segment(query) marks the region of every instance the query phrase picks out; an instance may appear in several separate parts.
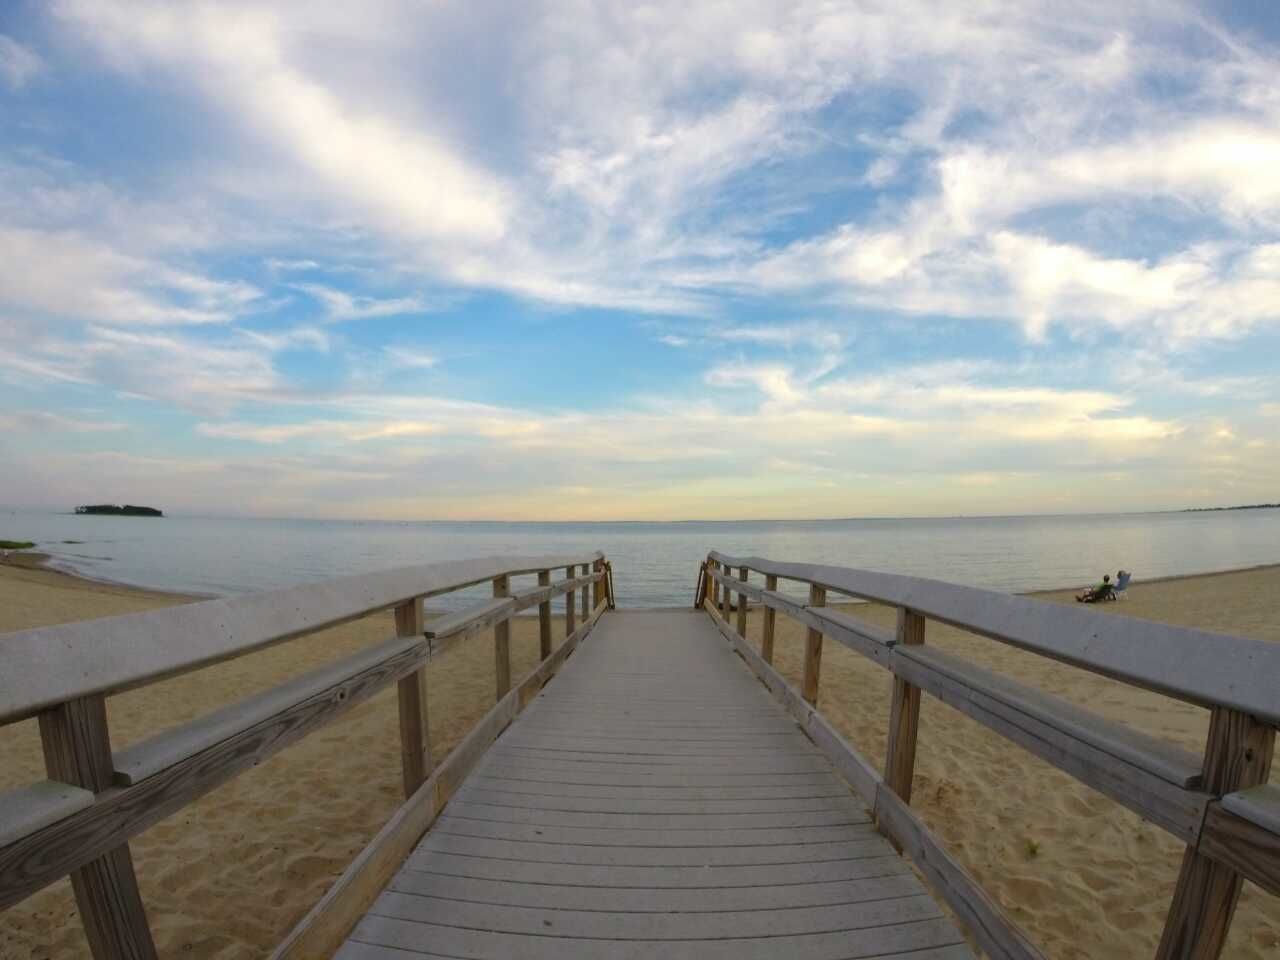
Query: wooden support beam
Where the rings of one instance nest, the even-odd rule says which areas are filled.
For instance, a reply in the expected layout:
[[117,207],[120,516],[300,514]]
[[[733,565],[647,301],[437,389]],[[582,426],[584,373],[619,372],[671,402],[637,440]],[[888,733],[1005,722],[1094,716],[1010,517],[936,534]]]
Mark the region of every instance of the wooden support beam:
[[[746,637],[747,594],[740,592],[738,595],[738,610],[736,626],[737,631],[740,636]],[[739,575],[738,579],[743,582],[747,581],[749,572],[748,567],[742,565],[739,569]]]
[[[710,595],[712,606],[718,609],[720,604],[720,586],[719,581],[712,578],[710,589]],[[717,571],[719,567],[718,562],[710,559],[707,562],[708,575],[710,576],[712,571]]]
[[[1157,960],[1217,960],[1221,955],[1241,890],[1242,877],[1234,868],[1211,859],[1190,844],[1186,850],[1163,934],[1156,956]],[[1218,707],[1212,710],[1202,773],[1202,789],[1215,796],[1232,793],[1267,781],[1272,763],[1275,729],[1240,711]]]
[[[721,606],[720,610],[722,618],[728,623],[732,609],[732,593],[727,583],[722,585],[721,600]],[[723,570],[726,576],[731,575],[731,569],[728,565],[724,565]]]
[[[804,700],[812,705],[816,705],[818,699],[823,633],[811,626],[807,632],[806,641],[802,693]],[[815,584],[810,587],[808,607],[823,607],[826,602],[826,589]]]
[[[763,618],[761,640],[761,655],[765,663],[773,664],[773,657],[774,639],[776,619],[776,611],[773,607],[765,604],[762,613]],[[776,591],[777,587],[777,576],[767,574],[765,590]]]
[[[585,623],[589,618],[591,613],[590,602],[590,591],[584,587],[581,592],[580,604],[581,602],[580,619]],[[587,576],[590,572],[589,565],[585,563],[581,565],[581,576]]]
[[[551,603],[549,598],[539,604],[539,626],[540,660],[548,657],[552,650],[551,625]],[[551,582],[551,575],[549,570],[543,570],[538,573],[537,581],[539,586],[549,586]]]
[[[576,619],[576,596],[575,591],[571,590],[565,594],[565,637],[571,636],[574,631]],[[572,581],[575,577],[575,565],[565,567],[566,578]],[[587,589],[583,587],[584,597]]]
[[[121,844],[71,873],[72,886],[90,950],[95,960],[153,960],[157,956],[137,883],[127,842]],[[108,732],[104,697],[97,695],[69,701],[39,715],[39,725],[47,772],[52,780],[62,781],[98,793],[111,787],[113,777],[112,754]]]
[[[914,771],[920,704],[920,689],[895,675],[893,685],[884,778],[886,785],[906,803],[910,802]],[[926,619],[914,611],[904,608],[897,608],[897,645],[915,646],[924,644]]]
[[[411,796],[429,776],[433,766],[428,725],[429,716],[426,671],[424,665],[398,681],[398,703],[402,758],[402,780],[405,797]],[[394,608],[397,637],[414,638],[422,636],[424,631],[423,600],[415,598]]]
[[[510,619],[504,619],[494,625],[494,641],[496,688],[496,699],[500,700],[509,692],[511,683],[510,634]],[[508,576],[504,575],[493,579],[493,597],[498,598],[510,596],[510,582]]]

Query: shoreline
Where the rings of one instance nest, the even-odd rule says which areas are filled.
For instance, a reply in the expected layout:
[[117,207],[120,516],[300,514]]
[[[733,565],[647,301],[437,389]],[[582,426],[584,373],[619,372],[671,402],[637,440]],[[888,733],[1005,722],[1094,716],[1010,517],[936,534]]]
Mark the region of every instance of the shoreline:
[[[12,551],[0,560],[0,571],[6,568],[36,572],[55,579],[63,579],[80,590],[91,587],[133,593],[144,596],[191,602],[227,598],[234,595],[205,594],[163,589],[87,575],[41,551]],[[1135,579],[1134,585],[1148,585],[1265,571],[1280,568],[1280,562],[1276,562]],[[1010,594],[1014,596],[1034,597],[1078,590],[1088,584],[1081,583],[1040,588]],[[683,610],[692,608],[692,603],[637,607],[619,606],[618,610]],[[877,603],[849,597],[845,602],[862,603]]]

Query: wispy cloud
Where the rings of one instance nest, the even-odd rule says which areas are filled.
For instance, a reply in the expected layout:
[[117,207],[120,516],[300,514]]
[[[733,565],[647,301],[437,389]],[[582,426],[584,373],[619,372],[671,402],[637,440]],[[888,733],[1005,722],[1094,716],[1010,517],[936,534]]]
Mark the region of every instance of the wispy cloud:
[[44,62],[38,54],[6,35],[0,34],[0,81],[11,90],[19,90],[44,69]]

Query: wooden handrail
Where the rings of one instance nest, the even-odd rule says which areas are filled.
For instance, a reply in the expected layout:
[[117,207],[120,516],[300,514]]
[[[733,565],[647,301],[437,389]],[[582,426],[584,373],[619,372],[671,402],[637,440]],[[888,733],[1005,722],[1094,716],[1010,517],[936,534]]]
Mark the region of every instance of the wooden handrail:
[[86,696],[116,693],[205,666],[405,603],[410,599],[436,596],[504,576],[525,575],[574,563],[598,562],[604,556],[598,552],[576,556],[494,557],[402,568],[247,596],[219,599],[94,620],[32,629],[1,636],[6,666],[0,677],[0,724],[21,720],[53,705]]
[[725,565],[739,567],[918,612],[926,617],[1146,689],[1204,706],[1221,706],[1247,713],[1273,724],[1280,723],[1280,697],[1276,693],[1280,667],[1280,644],[1169,625],[1117,615],[1100,618],[1092,611],[928,579],[833,566],[778,562],[756,557],[728,557],[712,551],[708,557]]
[[[519,708],[609,607],[609,566],[600,552],[582,557],[494,558],[390,571],[253,596],[213,601],[2,636],[6,671],[0,682],[1,722],[38,714],[50,780],[0,793],[0,910],[70,873],[94,958],[155,956],[128,850],[128,839],[393,683],[398,683],[405,794],[414,797],[432,773],[424,668],[435,638],[461,639],[489,626],[494,629],[499,701],[505,702],[510,685],[509,621],[520,609],[539,607],[540,665],[515,688]],[[113,755],[106,725],[105,696],[346,621],[389,606],[395,610],[396,636],[238,703],[161,733]],[[563,594],[570,598],[590,584],[598,594],[594,612],[553,652],[550,643],[550,599]],[[424,624],[422,599],[492,579],[496,601]],[[537,573],[538,587],[511,593],[510,576]],[[187,631],[172,636],[174,650],[163,650],[164,630]],[[552,583],[555,568],[563,568],[570,576]],[[96,655],[85,644],[90,636],[100,648]],[[146,657],[153,650],[162,650],[156,663]],[[88,661],[68,666],[78,654]],[[584,575],[571,576],[580,563]]]
[[[874,810],[884,833],[918,863],[992,957],[1040,957],[1025,937],[948,854],[909,807],[921,692],[935,697],[1183,839],[1188,849],[1156,960],[1211,960],[1221,953],[1243,877],[1280,896],[1280,788],[1263,786],[1270,768],[1280,701],[1280,645],[1121,617],[925,579],[829,566],[774,562],[756,557],[729,557],[712,550],[699,570],[705,612]],[[1210,739],[1203,758],[924,644],[925,620],[933,619],[1140,687],[1211,708]],[[883,777],[817,713],[822,636],[830,636],[888,670],[894,677],[889,740]],[[780,610],[808,628],[803,691],[794,690],[773,668],[773,617]],[[825,609],[827,590],[897,607],[899,629],[894,636],[857,618]],[[747,645],[744,610],[748,596],[761,605],[766,615],[759,654]],[[779,578],[810,585],[808,604],[776,591]],[[713,600],[737,591],[740,604],[736,629],[729,623],[729,604]],[[746,582],[750,570],[767,576],[764,589]]]

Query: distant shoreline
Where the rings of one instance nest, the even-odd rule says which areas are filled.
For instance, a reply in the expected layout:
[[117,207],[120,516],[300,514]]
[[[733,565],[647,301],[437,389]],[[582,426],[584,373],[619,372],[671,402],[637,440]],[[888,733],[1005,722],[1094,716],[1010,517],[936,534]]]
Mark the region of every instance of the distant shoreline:
[[[192,601],[225,598],[218,595],[169,590],[87,575],[47,554],[34,551],[25,551],[11,554],[0,561],[0,570],[7,567],[41,572],[55,578],[66,578],[81,587],[89,586],[131,591],[146,595],[163,596]],[[1135,579],[1134,585],[1153,584],[1207,578],[1274,569],[1280,568],[1280,562],[1251,565]],[[1010,595],[1032,597],[1077,590],[1087,583],[1083,582],[1018,592]],[[687,605],[666,605],[655,607],[632,607],[620,606],[619,609],[672,610],[691,608],[691,603]]]

